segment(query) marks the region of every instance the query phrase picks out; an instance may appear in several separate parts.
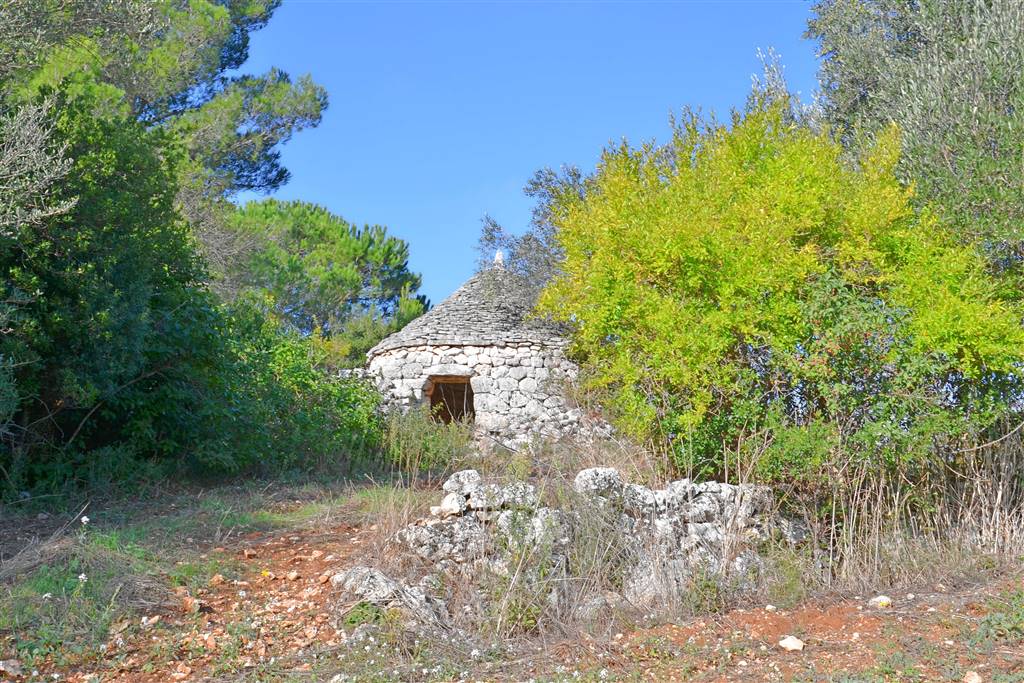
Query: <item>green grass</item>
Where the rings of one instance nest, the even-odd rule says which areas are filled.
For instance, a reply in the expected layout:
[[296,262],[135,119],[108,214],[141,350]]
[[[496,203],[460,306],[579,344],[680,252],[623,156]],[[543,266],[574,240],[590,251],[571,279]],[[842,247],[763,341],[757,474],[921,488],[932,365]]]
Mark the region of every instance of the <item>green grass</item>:
[[240,574],[242,563],[238,561],[225,558],[210,557],[187,561],[180,561],[172,567],[168,573],[168,579],[173,586],[184,586],[193,591],[208,584],[213,576],[219,574],[229,579],[236,578]]
[[104,658],[100,646],[106,642],[111,625],[126,619],[137,621],[141,614],[154,614],[161,599],[171,600],[173,587],[186,586],[191,592],[207,584],[215,573],[233,579],[241,575],[242,562],[225,553],[212,551],[218,545],[230,546],[240,535],[296,528],[346,508],[348,488],[336,482],[330,485],[306,482],[296,486],[282,483],[269,490],[264,483],[171,494],[143,502],[130,500],[89,508],[90,526],[76,528],[53,546],[43,563],[0,584],[0,658],[17,657],[29,666],[49,658],[58,666],[70,666]]
[[[14,582],[0,588],[0,632],[14,633],[14,648],[18,656],[30,664],[37,659],[53,657],[57,663],[98,656],[97,648],[105,641],[110,624],[131,611],[143,593],[149,590],[159,572],[148,551],[138,546],[122,543],[115,533],[80,533],[69,541],[53,559],[21,576]],[[151,595],[148,599],[158,599],[159,595]]]

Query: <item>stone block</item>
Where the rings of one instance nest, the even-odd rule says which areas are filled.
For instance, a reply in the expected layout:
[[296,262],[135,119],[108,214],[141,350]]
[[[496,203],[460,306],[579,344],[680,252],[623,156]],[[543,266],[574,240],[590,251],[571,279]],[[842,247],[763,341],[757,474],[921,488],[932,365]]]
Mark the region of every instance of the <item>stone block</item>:
[[480,394],[492,392],[494,387],[494,381],[489,376],[481,375],[471,377],[470,384],[475,394]]
[[452,474],[442,485],[442,489],[448,493],[457,493],[468,496],[471,490],[481,484],[482,479],[479,473],[475,470],[462,470]]
[[402,376],[405,378],[417,378],[422,376],[424,366],[419,363],[411,362],[402,366]]
[[478,413],[476,417],[476,426],[480,429],[491,432],[500,432],[509,428],[509,417],[495,412],[486,412],[484,413]]
[[460,376],[470,377],[474,375],[474,370],[468,366],[448,363],[442,363],[428,366],[423,369],[423,374],[429,376],[439,375]]
[[492,411],[495,399],[494,395],[487,393],[479,393],[474,390],[473,404],[474,410],[477,414],[484,412]]

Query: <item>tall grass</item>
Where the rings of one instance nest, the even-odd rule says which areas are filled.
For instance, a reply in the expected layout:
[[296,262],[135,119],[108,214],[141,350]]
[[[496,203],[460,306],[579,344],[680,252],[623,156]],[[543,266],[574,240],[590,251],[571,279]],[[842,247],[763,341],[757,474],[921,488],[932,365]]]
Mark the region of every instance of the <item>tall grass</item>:
[[427,406],[415,406],[406,411],[392,411],[386,418],[383,441],[383,457],[385,465],[391,472],[411,481],[421,476],[431,479],[442,477],[454,466],[466,461],[473,449],[473,437],[472,424],[464,421],[454,421],[450,423],[443,423],[436,420]]
[[[1024,554],[1024,445],[1018,432],[1008,431],[1000,439],[967,447],[939,450],[929,461],[885,462],[853,458],[845,453],[835,453],[822,465],[821,485],[776,485],[775,490],[781,513],[802,520],[810,534],[798,556],[788,555],[783,563],[801,563],[802,592],[827,591],[861,592],[886,588],[969,581],[995,570],[1014,566]],[[743,448],[746,457],[733,453],[732,471],[739,482],[756,479],[757,458],[765,449]]]

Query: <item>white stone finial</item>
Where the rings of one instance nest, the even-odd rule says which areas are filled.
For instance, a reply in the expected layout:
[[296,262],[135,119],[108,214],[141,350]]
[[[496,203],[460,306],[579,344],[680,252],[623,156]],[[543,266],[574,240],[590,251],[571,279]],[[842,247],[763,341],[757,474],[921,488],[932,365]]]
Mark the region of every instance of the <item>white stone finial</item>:
[[494,259],[494,267],[504,268],[505,263],[503,251],[499,249],[496,251]]

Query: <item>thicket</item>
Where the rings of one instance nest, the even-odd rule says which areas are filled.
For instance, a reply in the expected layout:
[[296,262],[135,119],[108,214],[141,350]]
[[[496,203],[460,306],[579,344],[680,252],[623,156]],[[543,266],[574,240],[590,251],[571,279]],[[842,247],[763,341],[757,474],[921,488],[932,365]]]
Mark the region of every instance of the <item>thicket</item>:
[[928,203],[964,241],[979,246],[990,260],[992,271],[1014,282],[1010,285],[1019,294],[1024,237],[1020,229],[1024,191],[1021,159],[1024,149],[1024,5],[1016,0],[957,0],[913,2],[898,0],[826,0],[816,3],[807,36],[819,42],[824,118],[849,149],[857,149],[893,122],[900,128],[903,152],[895,170],[903,182],[914,184],[918,203]]
[[316,206],[259,201],[238,210],[229,200],[240,191],[272,191],[288,180],[278,149],[293,133],[319,122],[327,95],[307,77],[294,80],[276,69],[262,75],[231,75],[246,59],[249,33],[267,22],[280,0],[197,0],[187,3],[134,0],[15,0],[0,3],[0,342],[0,497],[21,498],[181,473],[216,475],[323,466],[343,469],[378,452],[382,433],[373,390],[334,371],[422,310],[426,303],[414,295],[420,279],[407,269],[407,246],[378,226],[359,230]]
[[795,109],[786,93],[761,86],[727,125],[686,114],[674,127],[670,144],[606,148],[594,173],[583,180],[580,192],[562,192],[547,206],[563,261],[540,298],[540,313],[575,326],[574,351],[583,365],[585,386],[598,395],[619,427],[666,453],[676,469],[690,476],[772,483],[792,509],[801,511],[830,557],[829,572],[885,582],[901,571],[928,574],[928,559],[972,549],[1019,552],[1023,495],[1019,425],[1024,332],[1018,289],[993,264],[988,242],[968,238],[942,205],[932,208],[901,175],[903,133],[893,124],[845,146],[829,127]]
[[769,426],[773,436],[759,465],[762,476],[788,480],[820,475],[819,466],[832,448],[898,461],[932,449],[937,428],[952,436],[985,428],[1014,395],[1024,333],[1018,308],[988,273],[976,249],[960,245],[932,213],[915,210],[893,171],[899,157],[898,133],[893,129],[860,155],[855,165],[843,162],[843,148],[829,137],[790,120],[782,106],[765,102],[736,117],[728,127],[689,117],[676,127],[670,146],[608,149],[581,197],[557,205],[563,272],[547,288],[541,303],[545,312],[577,325],[576,348],[587,360],[591,386],[604,390],[620,424],[635,435],[668,441],[678,465],[708,477],[729,475],[721,454]]

